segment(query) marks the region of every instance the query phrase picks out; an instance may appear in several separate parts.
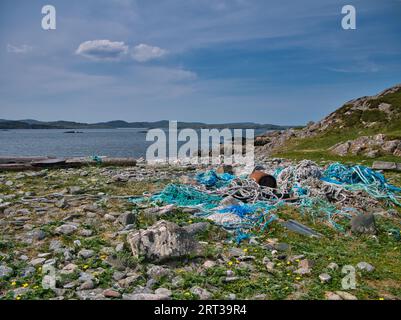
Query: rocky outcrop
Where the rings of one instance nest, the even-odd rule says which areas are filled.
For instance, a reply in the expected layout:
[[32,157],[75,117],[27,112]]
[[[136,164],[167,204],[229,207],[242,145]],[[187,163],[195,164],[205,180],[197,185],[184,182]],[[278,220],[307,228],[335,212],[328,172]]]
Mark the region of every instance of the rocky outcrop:
[[128,241],[131,247],[134,257],[138,257],[142,256],[151,261],[156,262],[160,262],[194,254],[198,252],[199,248],[198,242],[194,239],[193,234],[175,224],[171,222],[160,220],[157,223],[145,230],[141,230],[131,233],[128,237]]
[[372,158],[376,157],[380,155],[391,155],[391,154],[396,156],[401,155],[401,140],[390,140],[383,134],[379,134],[374,136],[364,136],[357,138],[357,139],[339,143],[330,148],[329,151],[334,154],[341,156],[345,156],[349,154],[354,155],[361,155]]

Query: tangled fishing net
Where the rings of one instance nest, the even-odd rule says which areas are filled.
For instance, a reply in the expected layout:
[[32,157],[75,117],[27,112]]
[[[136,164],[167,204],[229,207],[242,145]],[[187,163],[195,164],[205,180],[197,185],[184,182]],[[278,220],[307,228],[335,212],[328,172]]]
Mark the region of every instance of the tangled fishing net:
[[[401,189],[388,183],[382,174],[364,166],[347,166],[335,162],[323,170],[314,162],[308,160],[304,160],[296,165],[288,165],[284,167],[277,166],[272,174],[276,177],[278,188],[274,189],[261,186],[246,177],[238,177],[228,174],[218,174],[214,171],[203,172],[196,175],[196,185],[170,184],[161,192],[152,196],[138,201],[150,201],[156,204],[173,204],[179,207],[191,207],[200,209],[195,215],[209,219],[234,234],[235,238],[239,242],[258,232],[264,232],[269,225],[278,218],[274,210],[285,204],[297,207],[302,214],[309,215],[313,221],[323,221],[340,231],[344,231],[343,227],[338,223],[341,219],[349,219],[354,215],[369,208],[377,207],[380,201],[384,201],[388,204],[401,206]],[[224,205],[224,199],[234,199],[234,203]],[[133,199],[134,203],[139,199]]]

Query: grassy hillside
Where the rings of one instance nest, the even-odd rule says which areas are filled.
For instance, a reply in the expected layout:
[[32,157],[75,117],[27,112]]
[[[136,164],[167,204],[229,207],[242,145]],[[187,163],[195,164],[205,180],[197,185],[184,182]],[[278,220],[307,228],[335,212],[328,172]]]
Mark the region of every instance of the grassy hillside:
[[[298,136],[292,138],[288,140],[284,147],[274,153],[275,156],[298,159],[327,160],[362,162],[362,161],[369,163],[374,159],[367,159],[362,156],[350,156],[342,157],[330,154],[328,149],[338,143],[356,139],[361,136],[370,136],[382,133],[386,135],[390,139],[401,139],[401,86],[396,86],[376,96],[370,97],[365,97],[349,102],[321,121],[313,126],[313,134]],[[379,157],[373,160],[401,161],[399,157],[389,155]],[[303,131],[307,132],[312,128],[304,128]]]

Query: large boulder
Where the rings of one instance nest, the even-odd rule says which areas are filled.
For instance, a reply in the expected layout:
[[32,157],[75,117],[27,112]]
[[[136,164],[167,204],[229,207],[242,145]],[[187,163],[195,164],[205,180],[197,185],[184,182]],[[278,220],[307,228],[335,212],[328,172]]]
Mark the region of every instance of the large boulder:
[[139,230],[128,235],[128,241],[131,247],[133,255],[137,257],[143,256],[148,260],[155,262],[160,262],[194,254],[199,253],[199,243],[194,239],[193,235],[184,228],[180,227],[174,223],[162,220],[145,230]]

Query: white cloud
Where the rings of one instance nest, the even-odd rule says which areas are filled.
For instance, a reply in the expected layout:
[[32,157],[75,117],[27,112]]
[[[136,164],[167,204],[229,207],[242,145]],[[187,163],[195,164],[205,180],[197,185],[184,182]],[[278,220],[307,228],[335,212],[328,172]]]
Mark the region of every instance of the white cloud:
[[118,60],[128,52],[128,46],[123,42],[113,42],[109,40],[91,40],[93,41],[88,41],[81,43],[76,51],[76,54],[95,60]]
[[136,61],[140,62],[144,62],[163,57],[163,56],[167,54],[167,51],[158,47],[154,46],[150,46],[145,44],[139,44],[133,48],[132,56]]
[[32,51],[33,48],[32,47],[25,44],[19,46],[15,46],[10,44],[7,44],[7,52],[12,53],[20,54],[24,54],[29,52]]

